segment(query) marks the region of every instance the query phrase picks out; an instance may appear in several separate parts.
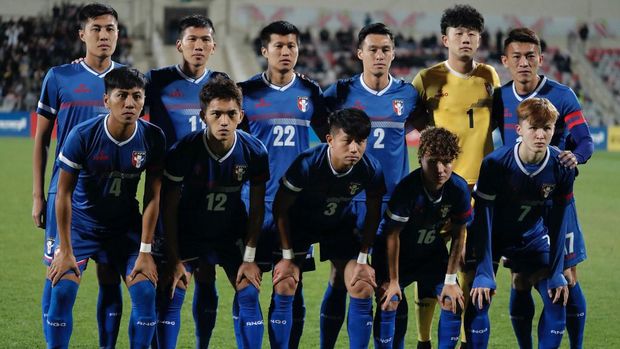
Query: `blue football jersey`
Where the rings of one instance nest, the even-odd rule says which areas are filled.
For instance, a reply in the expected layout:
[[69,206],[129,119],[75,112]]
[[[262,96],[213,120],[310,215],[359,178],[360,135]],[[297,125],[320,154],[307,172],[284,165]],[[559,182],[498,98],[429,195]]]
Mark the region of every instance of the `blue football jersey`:
[[69,134],[57,160],[58,166],[71,173],[79,174],[72,200],[72,224],[94,231],[125,231],[129,228],[137,229],[140,225],[140,214],[136,193],[141,173],[147,169],[162,169],[166,147],[163,132],[156,126],[140,119],[137,121],[135,131],[129,139],[119,142],[110,135],[106,123],[109,116],[101,116],[84,122],[76,126]]
[[438,197],[431,196],[423,185],[422,170],[418,168],[408,175],[396,186],[384,214],[384,222],[387,226],[404,225],[400,235],[400,241],[401,251],[408,251],[400,254],[400,258],[419,259],[448,257],[445,241],[439,235],[442,228],[449,222],[455,225],[468,224],[472,218],[471,197],[467,182],[454,172],[443,186]]
[[219,75],[228,76],[224,73],[207,70],[199,78],[192,78],[183,73],[179,65],[175,65],[149,71],[146,75],[148,82],[146,89],[146,101],[145,105],[148,110],[151,122],[161,128],[166,136],[169,148],[178,140],[192,132],[207,128],[200,116],[200,105],[199,94],[202,87],[211,79]]
[[[92,69],[83,61],[78,64],[67,64],[51,68],[47,73],[43,81],[41,94],[36,112],[41,115],[51,120],[57,120],[57,135],[56,158],[62,148],[69,133],[77,124],[100,115],[108,114],[103,102],[103,96],[105,92],[105,88],[103,79],[108,72],[122,65],[112,61],[110,68],[100,74]],[[59,169],[55,161],[48,193],[56,193]]]
[[[400,180],[409,173],[408,153],[405,135],[405,123],[410,117],[415,106],[418,94],[413,85],[402,80],[397,80],[390,76],[390,83],[382,91],[376,91],[365,85],[361,74],[348,79],[340,80],[326,90],[324,94],[326,105],[330,111],[346,108],[357,108],[366,112],[370,118],[372,130],[367,142],[366,152],[375,158],[379,160],[383,169],[387,191],[383,201],[388,201],[392,192]],[[365,201],[363,194],[354,199],[360,201]]]
[[[562,239],[560,244],[550,241],[551,245],[550,256],[563,257],[564,240],[559,230],[551,231],[545,220],[553,206],[564,208],[572,199],[573,191],[574,171],[561,165],[558,157],[560,150],[554,147],[548,147],[544,160],[538,164],[523,164],[518,155],[520,142],[514,145],[501,147],[487,156],[482,163],[479,179],[474,190],[476,201],[476,221],[481,222],[475,225],[480,237],[488,237],[493,240],[492,244],[503,250],[495,252],[509,256],[512,251],[526,250],[528,243],[548,234],[551,239]],[[493,275],[491,250],[481,248],[479,258],[486,261],[485,272],[491,280]],[[492,213],[481,213],[485,207],[492,207]],[[554,265],[559,268],[561,274],[561,266]]]
[[310,126],[325,125],[327,114],[323,101],[322,92],[317,83],[295,73],[291,82],[284,86],[277,86],[270,83],[266,78],[265,73],[261,73],[240,84],[244,96],[243,107],[250,133],[264,143],[269,153],[271,179],[267,182],[266,201],[273,201],[279,185],[279,181],[296,157],[309,147]]
[[245,206],[241,199],[241,188],[244,183],[256,184],[265,183],[269,178],[269,167],[267,151],[259,140],[240,130],[236,130],[234,143],[228,153],[219,158],[208,148],[206,130],[196,131],[183,138],[170,149],[166,161],[164,176],[170,181],[182,184],[178,215],[180,244],[204,238],[236,238],[245,236],[247,215]]
[[513,80],[507,83],[501,87],[501,104],[494,108],[494,113],[503,113],[503,119],[504,145],[513,145],[519,138],[515,128],[518,124],[517,106],[523,101],[530,98],[546,98],[555,106],[559,113],[558,119],[556,122],[554,135],[550,144],[563,150],[567,148],[567,137],[570,133],[574,141],[580,143],[583,141],[591,145],[576,145],[586,148],[574,151],[581,163],[589,159],[592,154],[592,141],[588,125],[583,115],[581,106],[574,92],[569,87],[559,83],[544,76],[541,76],[541,81],[535,90],[528,95],[524,96],[519,95],[515,89]]
[[329,146],[325,143],[304,151],[297,157],[281,179],[281,186],[298,195],[289,212],[290,222],[294,225],[303,225],[304,230],[312,229],[318,232],[326,230],[338,225],[344,214],[349,208],[351,201],[363,191],[377,195],[383,195],[385,191],[384,177],[380,163],[371,156],[365,153],[362,158],[347,173],[338,173],[333,169],[330,159]]

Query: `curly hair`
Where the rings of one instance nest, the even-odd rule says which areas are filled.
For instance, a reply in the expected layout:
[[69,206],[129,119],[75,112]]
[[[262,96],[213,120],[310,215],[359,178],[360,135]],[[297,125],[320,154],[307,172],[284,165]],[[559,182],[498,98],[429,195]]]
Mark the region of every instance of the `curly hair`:
[[444,128],[438,127],[439,128],[432,127],[424,130],[420,136],[420,143],[418,151],[418,158],[421,162],[422,157],[426,155],[440,159],[446,162],[451,162],[456,159],[461,151],[458,141],[458,136]]
[[445,10],[441,18],[441,34],[446,36],[448,27],[454,27],[452,28],[463,27],[475,30],[481,33],[484,29],[484,18],[477,10],[469,5],[457,5],[453,7]]

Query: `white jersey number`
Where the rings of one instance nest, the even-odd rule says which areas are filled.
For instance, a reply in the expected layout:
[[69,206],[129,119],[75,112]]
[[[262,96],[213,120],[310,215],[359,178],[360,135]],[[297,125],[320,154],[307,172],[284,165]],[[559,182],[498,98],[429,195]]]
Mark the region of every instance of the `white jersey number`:
[[206,198],[207,198],[207,210],[210,211],[224,211],[225,209],[225,205],[227,201],[227,195],[223,193],[209,193]]
[[275,137],[273,144],[275,146],[295,146],[294,138],[295,136],[295,127],[291,125],[284,126],[278,125],[273,128],[273,133]]
[[433,243],[436,237],[435,230],[430,230],[423,229],[419,230],[419,237],[417,243],[420,244],[429,244]]
[[332,216],[335,213],[338,206],[338,204],[334,202],[329,202],[331,203],[327,203],[326,209],[324,211],[324,215],[328,216]]
[[197,127],[200,126],[200,129],[202,129],[206,128],[206,126],[202,119],[198,116],[196,115],[194,115],[190,117],[188,121],[190,124],[192,133],[198,129]]
[[376,139],[373,145],[374,149],[383,149],[385,148],[385,144],[383,143],[385,136],[385,130],[382,128],[375,128],[373,134],[373,136],[377,138]]

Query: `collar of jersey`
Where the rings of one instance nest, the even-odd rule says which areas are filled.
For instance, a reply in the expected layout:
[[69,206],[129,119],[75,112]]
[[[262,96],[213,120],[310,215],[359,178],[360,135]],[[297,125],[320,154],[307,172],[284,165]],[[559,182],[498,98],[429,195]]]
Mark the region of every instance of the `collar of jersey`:
[[525,97],[521,97],[517,92],[516,90],[514,80],[512,83],[512,90],[515,97],[519,102],[535,97],[547,82],[547,78],[546,76],[542,76],[542,82],[541,80],[538,86],[532,93]]
[[198,84],[207,76],[210,71],[209,69],[205,69],[205,72],[199,77],[195,79],[186,75],[182,70],[179,65],[175,65],[175,67],[180,76],[184,79],[191,83]]
[[478,67],[479,63],[475,61],[473,61],[473,66],[472,70],[465,74],[455,71],[449,64],[447,59],[444,63],[445,67],[449,70],[449,72],[458,77],[463,79],[467,79],[471,77],[473,73],[476,69]]
[[207,140],[207,132],[208,128],[204,128],[206,129],[203,131],[203,135],[202,137],[204,146],[208,153],[212,158],[220,163],[224,162],[226,159],[230,157],[234,150],[238,139],[238,136],[236,130],[234,133],[234,141],[232,146],[228,152],[223,156],[222,157],[218,157],[215,153],[212,152],[208,145]]
[[344,173],[340,173],[336,171],[333,167],[331,160],[330,150],[329,152],[330,147],[328,145],[326,148],[328,160],[328,163],[331,170],[334,175],[339,178],[342,177],[346,176],[351,173],[352,170],[355,165],[351,167],[348,171]]
[[112,142],[118,146],[122,146],[128,143],[133,139],[137,132],[138,128],[138,124],[136,121],[136,126],[133,133],[127,140],[120,142],[113,138],[113,137],[110,133],[107,126],[107,121],[110,115],[111,114],[107,114],[104,118],[104,129],[107,136]]
[[535,176],[541,172],[546,166],[550,157],[550,151],[548,146],[547,149],[545,157],[540,166],[537,170],[531,173],[527,170],[522,162],[519,157],[518,152],[519,147],[522,142],[517,142],[514,147],[513,151],[515,160],[518,166],[522,172],[531,178]]
[[433,198],[433,197],[428,191],[424,184],[424,182],[423,173],[421,169],[420,174],[420,176],[422,181],[422,185],[424,192],[428,199],[431,203],[436,204],[440,203],[442,201],[444,186],[445,188],[445,184],[442,186],[439,197],[436,199]]
[[360,82],[363,88],[369,92],[370,93],[377,96],[381,96],[387,92],[391,86],[394,79],[391,75],[388,75],[389,79],[387,86],[383,89],[379,91],[377,91],[373,89],[366,85],[363,79],[363,74],[360,74],[359,77]]
[[80,63],[85,70],[98,77],[101,78],[105,77],[106,74],[112,70],[116,68],[116,63],[113,61],[111,61],[110,67],[103,72],[101,73],[99,73],[90,67],[84,62],[86,61],[81,61]]
[[284,91],[286,90],[293,85],[296,80],[296,75],[294,72],[293,77],[289,83],[283,86],[280,86],[273,84],[267,79],[266,72],[261,73],[261,77],[265,84],[271,88],[278,91]]

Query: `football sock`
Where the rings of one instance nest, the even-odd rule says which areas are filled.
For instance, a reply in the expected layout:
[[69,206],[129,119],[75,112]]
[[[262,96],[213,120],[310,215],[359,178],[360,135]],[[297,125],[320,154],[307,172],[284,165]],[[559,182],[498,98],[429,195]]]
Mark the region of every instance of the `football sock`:
[[259,301],[259,290],[252,284],[236,292],[238,296],[237,298],[239,306],[239,315],[240,327],[239,327],[243,348],[249,349],[256,348],[261,348],[264,329],[263,321]]
[[460,334],[461,326],[461,316],[460,312],[455,314],[451,311],[441,309],[440,316],[438,328],[438,348],[443,349],[450,349],[454,348],[458,342]]
[[293,302],[292,313],[292,325],[290,337],[289,342],[289,349],[297,349],[302,335],[305,320],[306,310],[304,299],[303,290],[303,285],[302,280],[299,280]]
[[235,337],[237,344],[237,348],[243,348],[242,344],[240,328],[239,309],[238,296],[236,291],[235,293],[232,304],[232,312],[233,326]]
[[334,348],[338,335],[344,321],[346,310],[346,298],[347,292],[345,288],[334,288],[328,281],[328,283],[321,306],[320,319],[320,347],[325,349]]
[[538,332],[539,348],[558,348],[561,343],[566,324],[566,311],[562,303],[553,303],[551,298],[549,297],[547,288],[548,280],[546,279],[539,282],[536,287],[543,301],[543,311],[542,311],[538,326]]
[[277,294],[274,294],[272,299],[273,305],[272,311],[270,311],[269,322],[269,329],[271,348],[288,348],[289,344],[290,334],[292,326],[293,311],[292,309],[294,296],[289,296]]
[[438,299],[429,297],[421,298],[420,289],[420,284],[416,282],[414,291],[415,297],[415,311],[416,321],[418,333],[418,341],[426,342],[431,340],[431,330],[435,307]]
[[396,349],[404,349],[405,335],[407,330],[408,318],[408,303],[403,290],[402,294],[402,298],[398,306],[395,321],[394,343],[393,348]]
[[101,349],[106,348],[115,348],[121,320],[122,312],[122,291],[120,283],[118,284],[99,284],[99,288],[97,306],[97,319],[99,335],[99,346]]
[[52,284],[50,280],[46,278],[44,284],[41,301],[42,311],[42,327],[44,336],[46,343],[48,342],[47,329],[47,318],[50,305],[52,288]]
[[430,341],[418,341],[417,344],[416,348],[419,349],[432,349],[432,346]]
[[533,299],[530,290],[524,291],[520,291],[513,288],[511,291],[509,307],[512,326],[519,345],[522,349],[532,348],[532,321],[534,316],[535,310],[534,300]]
[[160,297],[159,310],[157,316],[158,320],[156,333],[158,349],[171,349],[176,348],[177,340],[181,326],[181,309],[185,298],[186,290],[175,288],[174,294],[171,300],[167,294]]
[[69,280],[61,280],[52,288],[50,301],[50,305],[46,322],[47,326],[48,344],[48,348],[57,349],[63,349],[68,347],[73,325],[72,310],[77,294],[79,286],[76,282]]
[[571,349],[581,349],[583,346],[583,338],[586,321],[586,300],[578,282],[573,287],[569,288],[569,296],[566,311],[566,326],[569,337]]
[[210,340],[216,321],[218,301],[219,300],[215,282],[209,283],[205,283],[195,282],[195,286],[193,298],[192,309],[193,316],[195,323],[195,334],[197,343],[196,348],[208,348]]
[[470,302],[469,302],[467,306],[466,314],[464,318],[465,324],[465,328],[467,337],[466,342],[468,347],[477,348],[487,348],[490,335],[490,323],[488,313],[490,304],[486,303],[481,310]]
[[131,314],[129,324],[129,333],[130,347],[133,349],[148,349],[154,334],[157,322],[155,307],[155,303],[156,291],[155,287],[150,280],[144,280],[134,284],[128,288],[129,293],[131,298],[132,306]]
[[347,319],[347,327],[349,338],[350,348],[354,349],[361,348],[359,349],[367,348],[371,337],[373,319],[372,316],[372,298],[363,298],[365,299],[349,297],[349,309]]
[[393,348],[393,344],[395,327],[396,310],[390,311],[386,311],[382,310],[380,302],[377,302],[377,308],[375,314],[374,325],[373,329],[374,335],[374,340],[375,348],[385,348],[389,349]]

